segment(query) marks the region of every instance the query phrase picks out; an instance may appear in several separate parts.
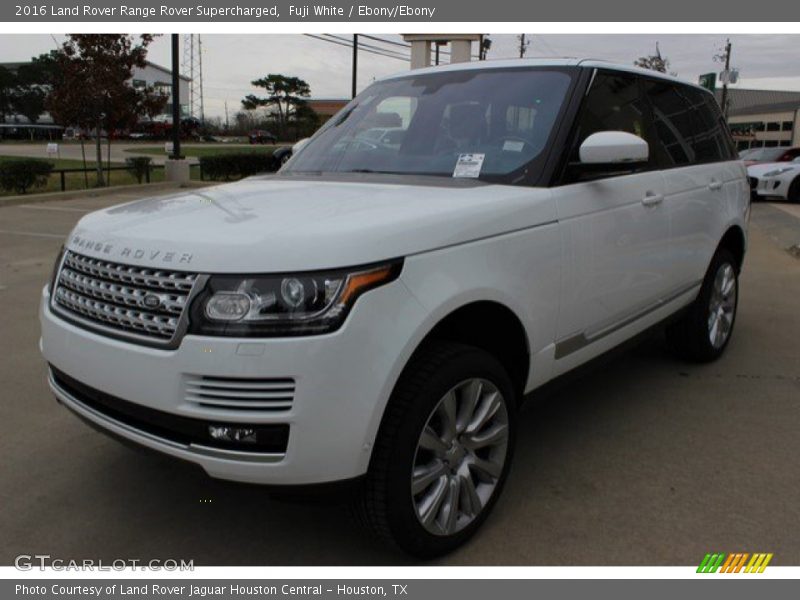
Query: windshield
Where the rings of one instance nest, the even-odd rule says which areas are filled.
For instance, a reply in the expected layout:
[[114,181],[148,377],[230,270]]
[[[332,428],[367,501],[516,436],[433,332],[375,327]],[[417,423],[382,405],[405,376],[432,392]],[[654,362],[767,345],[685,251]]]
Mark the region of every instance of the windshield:
[[383,173],[473,178],[500,183],[518,183],[535,180],[546,157],[545,151],[572,81],[571,71],[545,68],[511,68],[449,71],[399,78],[373,84],[330,120],[284,169],[282,173]]

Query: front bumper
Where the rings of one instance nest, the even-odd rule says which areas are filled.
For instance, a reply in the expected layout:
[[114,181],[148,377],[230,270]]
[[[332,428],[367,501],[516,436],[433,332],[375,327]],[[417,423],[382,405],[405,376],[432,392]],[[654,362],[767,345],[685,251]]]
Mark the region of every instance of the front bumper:
[[[50,312],[48,288],[43,289],[40,313],[42,354],[52,367],[48,380],[52,391],[64,405],[92,424],[139,445],[200,465],[211,477],[246,482],[279,485],[299,485],[325,483],[355,478],[366,473],[373,444],[385,406],[395,382],[413,348],[414,324],[423,322],[424,310],[399,280],[363,295],[341,329],[331,334],[310,337],[257,339],[185,336],[176,350],[157,349],[109,338],[69,323]],[[87,400],[86,388],[170,421],[246,424],[264,429],[288,427],[288,440],[283,447],[254,452],[218,447],[140,424]],[[192,401],[186,385],[197,377],[294,379],[295,389],[290,407],[277,411],[210,408]],[[78,387],[64,384],[71,379]]]
[[757,196],[765,198],[774,197],[787,198],[790,182],[784,178],[759,178],[754,190]]

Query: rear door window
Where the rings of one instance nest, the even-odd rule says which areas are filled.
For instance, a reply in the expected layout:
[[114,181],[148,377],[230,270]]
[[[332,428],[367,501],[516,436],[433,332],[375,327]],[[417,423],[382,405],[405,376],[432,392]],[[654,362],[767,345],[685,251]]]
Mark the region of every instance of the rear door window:
[[647,95],[653,107],[654,122],[660,148],[656,150],[655,154],[661,167],[666,168],[691,164],[715,162],[735,159],[735,151],[723,117],[715,99],[710,94],[690,87],[663,81],[648,80],[645,84]]

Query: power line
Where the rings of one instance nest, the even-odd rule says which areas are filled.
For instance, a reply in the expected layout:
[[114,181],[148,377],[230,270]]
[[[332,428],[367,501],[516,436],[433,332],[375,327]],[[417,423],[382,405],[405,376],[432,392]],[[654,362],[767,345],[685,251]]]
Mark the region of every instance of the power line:
[[[322,41],[349,48],[352,48],[352,42],[348,41],[341,41],[337,39],[333,39],[311,34],[302,34],[308,37]],[[367,48],[362,48],[359,43],[359,48],[364,52],[373,54],[389,58],[393,58],[399,60],[407,61],[411,58],[393,54],[387,54],[387,53]]]
[[[387,39],[375,36],[364,34],[360,34],[360,37],[366,38],[384,43],[409,49],[412,48],[410,44]],[[443,55],[451,56],[451,50],[441,49],[438,51]],[[476,54],[472,54],[472,58],[479,59],[480,55]]]
[[[396,51],[386,49],[359,41],[357,44],[360,49],[370,49],[388,54],[390,54],[410,60],[410,56]],[[324,34],[326,37],[344,42],[352,45],[351,40],[345,39],[332,34]]]

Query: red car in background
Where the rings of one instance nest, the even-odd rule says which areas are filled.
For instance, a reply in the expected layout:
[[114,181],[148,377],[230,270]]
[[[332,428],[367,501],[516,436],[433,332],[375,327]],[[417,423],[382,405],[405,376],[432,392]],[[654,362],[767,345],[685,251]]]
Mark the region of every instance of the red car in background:
[[250,144],[273,144],[277,142],[277,137],[269,131],[263,130],[254,130],[249,133],[249,140]]
[[759,163],[790,162],[796,158],[800,157],[800,147],[786,148],[788,147],[765,147],[761,148],[746,150],[740,153],[740,157],[748,167]]

